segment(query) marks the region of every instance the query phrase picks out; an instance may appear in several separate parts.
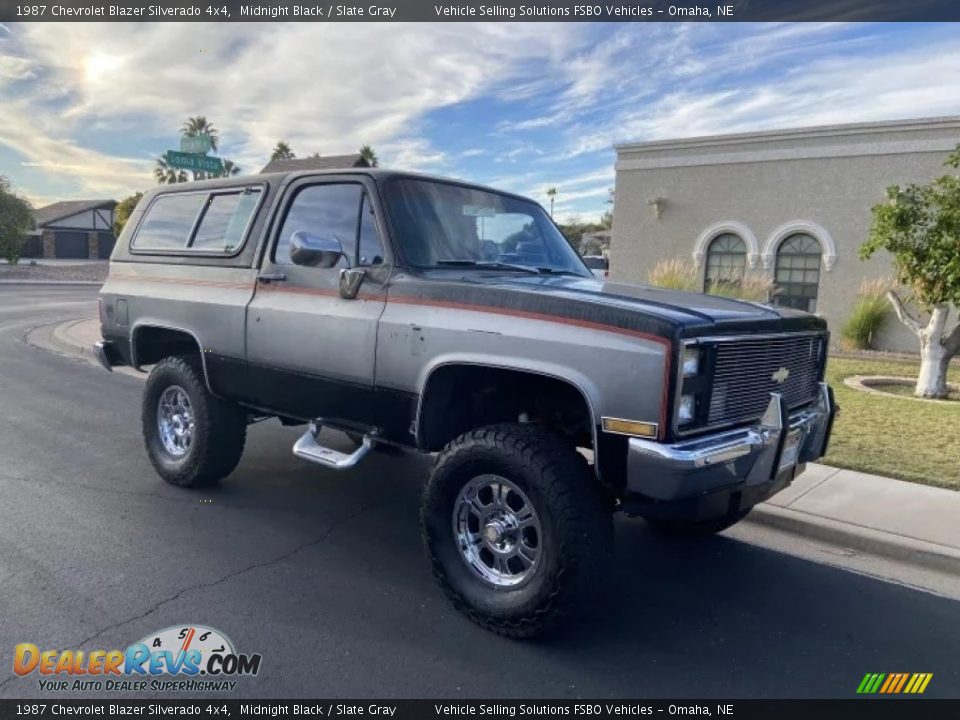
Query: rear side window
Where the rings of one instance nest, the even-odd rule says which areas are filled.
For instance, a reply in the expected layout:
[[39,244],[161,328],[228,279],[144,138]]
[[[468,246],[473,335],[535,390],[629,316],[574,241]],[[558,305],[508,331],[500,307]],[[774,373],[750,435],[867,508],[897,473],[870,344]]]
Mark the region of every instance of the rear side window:
[[242,244],[245,230],[259,199],[259,191],[241,193],[219,194],[209,196],[204,214],[191,245],[192,249],[229,253],[234,252]]
[[159,250],[170,250],[183,249],[187,243],[196,218],[206,198],[202,193],[191,194],[165,195],[157,198],[150,207],[134,238],[133,245],[136,249]]
[[235,252],[242,246],[247,228],[261,196],[260,188],[248,188],[241,191],[229,192],[172,194],[160,196],[152,203],[133,241],[133,248],[138,250],[187,251],[209,252],[229,254]]

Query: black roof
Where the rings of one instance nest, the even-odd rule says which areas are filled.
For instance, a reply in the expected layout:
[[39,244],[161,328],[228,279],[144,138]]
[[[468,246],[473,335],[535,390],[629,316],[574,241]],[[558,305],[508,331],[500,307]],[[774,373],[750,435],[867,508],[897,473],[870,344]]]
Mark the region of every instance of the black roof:
[[112,209],[118,204],[116,200],[104,200],[87,200],[61,201],[35,210],[34,215],[38,228],[65,218],[93,209],[107,208]]
[[416,172],[381,168],[359,167],[323,170],[304,170],[243,175],[205,180],[159,185],[147,194],[152,197],[170,192],[213,190],[221,188],[239,188],[260,184],[264,182],[279,185],[304,177],[366,175],[379,183],[394,178],[408,178],[453,184],[508,196],[542,205],[528,197],[507,191],[460,179]]

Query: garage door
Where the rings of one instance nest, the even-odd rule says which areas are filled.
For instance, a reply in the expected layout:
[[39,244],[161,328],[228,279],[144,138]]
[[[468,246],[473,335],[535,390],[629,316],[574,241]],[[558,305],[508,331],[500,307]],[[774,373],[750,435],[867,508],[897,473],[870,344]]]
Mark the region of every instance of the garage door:
[[109,259],[115,244],[115,236],[101,233],[99,235],[99,259]]
[[55,234],[55,255],[58,258],[77,259],[84,259],[88,258],[88,244],[86,232],[58,231]]

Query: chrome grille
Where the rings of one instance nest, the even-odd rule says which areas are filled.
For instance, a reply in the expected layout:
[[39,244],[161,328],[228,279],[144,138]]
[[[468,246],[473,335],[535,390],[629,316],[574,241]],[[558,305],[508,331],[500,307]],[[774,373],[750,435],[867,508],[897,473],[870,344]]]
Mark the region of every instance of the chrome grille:
[[[825,337],[820,335],[782,336],[721,342],[716,345],[716,358],[707,425],[729,424],[757,419],[762,415],[769,402],[771,392],[781,393],[788,407],[793,408],[807,404],[816,398]],[[783,368],[790,373],[781,384],[773,376],[785,374]]]

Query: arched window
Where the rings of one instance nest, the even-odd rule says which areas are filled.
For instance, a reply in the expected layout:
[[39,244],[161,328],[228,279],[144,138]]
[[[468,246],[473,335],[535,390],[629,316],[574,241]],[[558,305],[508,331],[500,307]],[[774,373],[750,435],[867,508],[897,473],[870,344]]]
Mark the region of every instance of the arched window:
[[732,233],[724,233],[715,237],[710,243],[707,250],[704,289],[707,293],[718,284],[738,284],[743,280],[746,264],[747,246],[742,238]]
[[809,234],[799,233],[791,235],[782,241],[776,253],[775,278],[776,290],[773,301],[779,305],[811,312],[816,311],[822,250],[819,241]]

